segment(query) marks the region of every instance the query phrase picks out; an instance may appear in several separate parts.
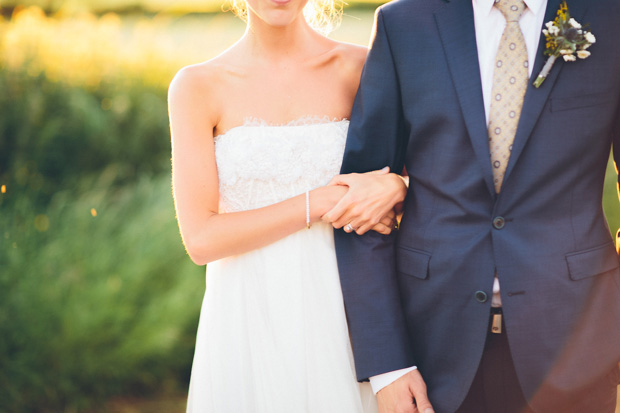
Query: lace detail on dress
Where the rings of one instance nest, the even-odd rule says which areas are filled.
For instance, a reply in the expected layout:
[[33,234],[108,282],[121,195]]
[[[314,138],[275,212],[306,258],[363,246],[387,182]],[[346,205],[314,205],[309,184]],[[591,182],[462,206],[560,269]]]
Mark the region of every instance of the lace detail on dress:
[[261,119],[249,119],[246,124],[231,129],[215,138],[215,153],[218,170],[220,197],[220,211],[229,212],[253,209],[276,203],[322,185],[327,184],[332,177],[339,173],[349,124],[348,120],[334,120],[330,118],[312,117],[306,117],[281,125],[271,125]]
[[306,115],[284,123],[274,123],[268,122],[262,118],[250,117],[245,118],[244,121],[243,126],[250,126],[254,127],[261,126],[300,126],[320,124],[329,123],[334,123],[347,120],[347,119],[334,118],[327,115],[322,116],[316,115]]

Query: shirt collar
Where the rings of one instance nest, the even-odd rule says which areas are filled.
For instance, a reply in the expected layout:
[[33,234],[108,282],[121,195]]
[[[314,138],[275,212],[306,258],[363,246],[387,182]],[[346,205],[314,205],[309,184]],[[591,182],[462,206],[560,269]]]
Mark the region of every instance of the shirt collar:
[[[481,16],[486,17],[490,14],[494,4],[495,0],[472,0],[473,6]],[[524,2],[527,6],[527,7],[534,15],[538,15],[538,13],[544,13],[547,2],[547,0],[524,0]]]

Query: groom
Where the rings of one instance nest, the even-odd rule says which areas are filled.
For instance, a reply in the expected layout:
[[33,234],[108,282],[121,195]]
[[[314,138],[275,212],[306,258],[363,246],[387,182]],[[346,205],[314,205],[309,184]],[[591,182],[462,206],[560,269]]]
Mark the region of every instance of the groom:
[[392,171],[407,170],[410,182],[399,232],[389,236],[335,232],[338,261],[359,381],[370,378],[382,411],[415,411],[414,399],[420,411],[453,412],[613,412],[620,373],[620,264],[601,205],[604,175],[612,143],[620,160],[620,2],[616,0],[568,0],[568,10],[576,22],[586,24],[596,38],[587,59],[574,61],[557,60],[539,89],[532,84],[545,63],[543,24],[554,19],[561,3],[557,0],[399,0],[381,6],[376,15],[375,32],[352,115],[342,173],[363,172],[390,166]]

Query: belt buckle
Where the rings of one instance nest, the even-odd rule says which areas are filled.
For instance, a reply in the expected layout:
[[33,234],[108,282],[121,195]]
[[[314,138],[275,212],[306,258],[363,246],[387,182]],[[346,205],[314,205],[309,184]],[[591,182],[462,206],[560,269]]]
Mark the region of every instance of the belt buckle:
[[491,333],[496,334],[502,334],[502,311],[501,307],[493,307],[491,310],[492,317],[491,328]]

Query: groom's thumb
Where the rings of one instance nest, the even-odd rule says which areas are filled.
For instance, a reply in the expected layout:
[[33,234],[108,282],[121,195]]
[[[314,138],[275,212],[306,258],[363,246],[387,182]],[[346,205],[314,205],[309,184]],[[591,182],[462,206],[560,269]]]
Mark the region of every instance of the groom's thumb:
[[434,410],[431,405],[429,400],[425,396],[423,397],[417,397],[415,398],[417,409],[419,413],[434,413]]
[[426,391],[426,387],[422,385],[422,388],[415,386],[416,388],[412,388],[411,390],[414,397],[417,409],[417,412],[422,413],[434,413],[434,410],[431,404]]
[[368,172],[370,174],[381,175],[388,174],[390,171],[390,167],[388,166],[386,166],[381,169]]
[[407,373],[409,377],[408,383],[409,387],[409,390],[415,401],[417,413],[434,413],[434,410],[429,400],[427,393],[427,387],[418,369],[415,369]]
[[430,404],[430,403],[427,398],[424,403],[420,402],[419,403],[417,399],[416,398],[417,410],[420,413],[434,413],[434,410]]

